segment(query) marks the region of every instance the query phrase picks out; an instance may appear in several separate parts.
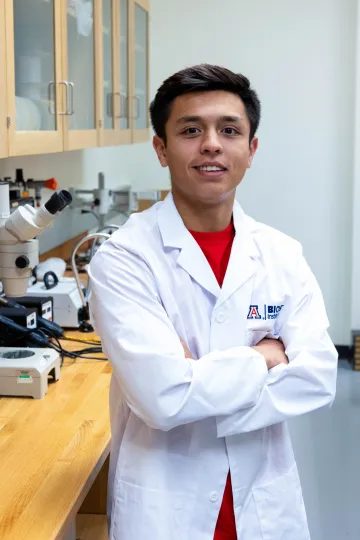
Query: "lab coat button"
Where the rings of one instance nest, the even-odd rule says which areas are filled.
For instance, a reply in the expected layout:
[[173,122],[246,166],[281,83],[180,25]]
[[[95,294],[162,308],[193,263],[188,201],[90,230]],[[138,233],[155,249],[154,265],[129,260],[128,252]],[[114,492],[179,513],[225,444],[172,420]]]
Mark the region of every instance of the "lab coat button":
[[218,501],[218,493],[214,491],[210,493],[209,500],[213,503],[214,503]]
[[222,312],[221,312],[217,314],[216,319],[217,322],[220,323],[224,322],[226,319],[226,315]]

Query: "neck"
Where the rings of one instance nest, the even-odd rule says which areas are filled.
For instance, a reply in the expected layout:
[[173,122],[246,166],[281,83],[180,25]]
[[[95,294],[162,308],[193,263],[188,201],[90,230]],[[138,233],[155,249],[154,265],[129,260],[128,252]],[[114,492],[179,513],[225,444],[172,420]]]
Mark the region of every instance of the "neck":
[[199,232],[217,232],[226,229],[230,224],[232,217],[235,193],[220,202],[211,204],[201,203],[187,199],[173,190],[172,193],[175,205],[187,229]]

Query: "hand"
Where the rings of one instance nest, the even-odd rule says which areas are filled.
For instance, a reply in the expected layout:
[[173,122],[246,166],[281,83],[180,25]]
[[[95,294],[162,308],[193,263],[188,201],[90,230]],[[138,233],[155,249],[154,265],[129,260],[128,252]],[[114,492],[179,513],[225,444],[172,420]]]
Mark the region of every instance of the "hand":
[[264,356],[268,369],[269,370],[276,366],[280,364],[288,364],[288,359],[285,353],[285,348],[282,342],[278,340],[274,339],[265,338],[252,348]]
[[192,355],[186,344],[186,343],[181,340],[180,340],[184,350],[185,357],[188,358],[193,359]]

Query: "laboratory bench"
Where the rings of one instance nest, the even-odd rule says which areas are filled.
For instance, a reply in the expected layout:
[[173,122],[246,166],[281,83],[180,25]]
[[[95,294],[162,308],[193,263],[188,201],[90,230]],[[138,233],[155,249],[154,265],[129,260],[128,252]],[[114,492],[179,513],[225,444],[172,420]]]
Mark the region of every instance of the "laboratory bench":
[[[49,382],[48,392],[43,399],[0,397],[0,540],[50,540],[54,539],[69,540],[103,540],[107,539],[106,526],[106,501],[108,458],[110,446],[109,406],[108,402],[111,367],[102,354],[98,354],[99,360],[65,358],[59,382]],[[62,346],[68,350],[76,351],[87,346],[73,341],[63,341]],[[94,339],[95,333],[86,334],[72,331],[67,333],[76,339]]]
[[[65,358],[59,382],[49,382],[48,392],[43,399],[0,397],[0,540],[107,540],[106,511],[107,483],[110,446],[109,389],[111,374],[111,366],[102,354],[98,354],[99,360]],[[68,261],[76,243],[88,233],[84,232],[40,256],[40,262],[54,256]],[[96,333],[86,333],[73,330],[65,332],[73,338],[87,340],[97,338]],[[73,341],[62,341],[62,345],[66,350],[75,351],[89,346]],[[139,201],[139,211],[148,208],[153,203],[147,199]],[[85,285],[88,275],[80,273],[80,278]],[[161,191],[161,199],[165,198],[167,191]],[[72,272],[66,271],[65,277],[73,276]]]

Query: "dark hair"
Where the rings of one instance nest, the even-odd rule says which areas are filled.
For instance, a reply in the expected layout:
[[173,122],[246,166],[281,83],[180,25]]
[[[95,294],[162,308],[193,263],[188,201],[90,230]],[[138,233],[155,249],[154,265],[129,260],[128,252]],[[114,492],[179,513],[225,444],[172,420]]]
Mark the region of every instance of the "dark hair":
[[221,90],[233,93],[239,96],[244,104],[250,123],[250,142],[258,129],[261,113],[261,105],[256,91],[251,88],[249,80],[244,76],[233,72],[226,68],[214,65],[205,64],[201,64],[181,70],[165,80],[158,90],[154,99],[150,105],[150,113],[152,125],[156,134],[166,142],[166,137],[165,126],[170,116],[172,103],[177,97],[186,93],[212,91]]

